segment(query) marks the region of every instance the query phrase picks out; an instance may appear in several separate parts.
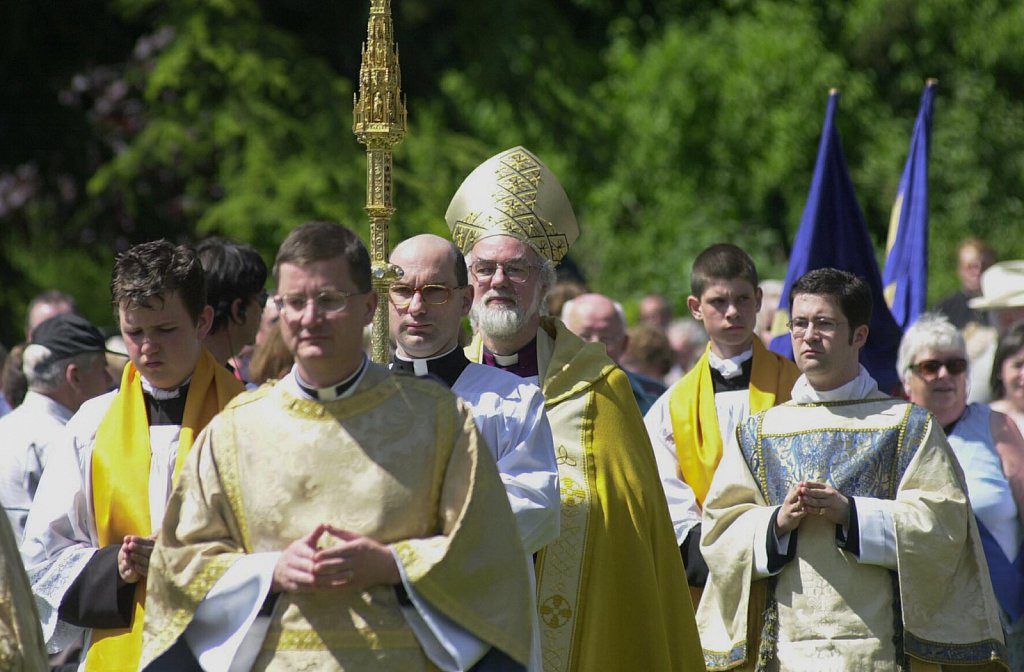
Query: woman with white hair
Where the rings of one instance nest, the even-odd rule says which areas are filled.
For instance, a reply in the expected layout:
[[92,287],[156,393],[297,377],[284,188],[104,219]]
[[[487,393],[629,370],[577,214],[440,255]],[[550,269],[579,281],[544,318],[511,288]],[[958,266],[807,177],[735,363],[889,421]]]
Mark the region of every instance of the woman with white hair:
[[976,517],[1006,636],[1012,670],[1024,670],[1024,517],[1024,439],[1012,419],[979,403],[967,404],[967,360],[964,340],[960,332],[941,314],[925,314],[905,333],[899,349],[897,364],[900,377],[910,400],[927,408],[942,426],[965,475],[971,505]]

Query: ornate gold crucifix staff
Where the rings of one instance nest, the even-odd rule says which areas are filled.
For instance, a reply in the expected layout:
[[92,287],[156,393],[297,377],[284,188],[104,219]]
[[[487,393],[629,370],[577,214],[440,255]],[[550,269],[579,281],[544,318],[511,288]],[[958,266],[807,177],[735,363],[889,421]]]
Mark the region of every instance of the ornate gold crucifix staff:
[[392,200],[393,173],[392,148],[403,140],[407,127],[407,112],[404,98],[401,92],[401,80],[397,46],[394,41],[390,0],[371,0],[366,41],[363,45],[358,94],[354,94],[353,131],[359,142],[365,145],[367,156],[367,199],[365,208],[370,220],[370,249],[373,287],[379,298],[372,329],[372,357],[375,362],[385,363],[389,360],[387,291],[391,283],[401,277],[401,269],[389,264],[389,225],[395,211]]

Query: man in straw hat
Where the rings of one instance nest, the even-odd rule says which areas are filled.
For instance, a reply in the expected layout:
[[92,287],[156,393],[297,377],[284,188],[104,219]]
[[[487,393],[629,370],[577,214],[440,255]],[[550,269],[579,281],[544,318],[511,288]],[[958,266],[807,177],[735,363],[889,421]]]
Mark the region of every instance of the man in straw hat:
[[533,154],[520,146],[495,155],[472,172],[455,195],[446,216],[454,240],[466,256],[475,295],[471,316],[478,333],[466,352],[471,360],[502,368],[539,384],[544,394],[558,462],[562,501],[561,536],[537,555],[538,601],[545,670],[703,670],[686,580],[647,433],[625,374],[607,357],[601,344],[583,342],[558,320],[541,315],[544,295],[554,282],[554,268],[580,233],[571,205],[556,176]]
[[987,402],[991,400],[989,383],[995,354],[999,340],[1015,322],[1024,319],[1024,259],[994,263],[981,274],[981,294],[969,300],[967,304],[972,310],[987,311],[987,326],[976,322],[969,323],[963,330],[970,366],[969,402]]

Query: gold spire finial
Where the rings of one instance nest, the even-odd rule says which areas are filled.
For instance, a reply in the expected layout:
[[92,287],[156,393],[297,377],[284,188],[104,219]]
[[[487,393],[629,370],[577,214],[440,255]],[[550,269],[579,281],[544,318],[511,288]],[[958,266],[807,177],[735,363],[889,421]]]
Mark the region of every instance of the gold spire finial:
[[379,299],[373,322],[372,358],[382,364],[388,360],[388,324],[387,291],[390,284],[401,276],[401,270],[388,263],[389,249],[389,223],[395,211],[392,199],[392,148],[403,140],[407,127],[406,102],[402,93],[398,51],[394,41],[390,0],[371,0],[367,32],[367,41],[363,44],[358,93],[354,94],[353,131],[359,142],[367,147],[367,192],[366,211],[370,219],[372,275],[373,285]]

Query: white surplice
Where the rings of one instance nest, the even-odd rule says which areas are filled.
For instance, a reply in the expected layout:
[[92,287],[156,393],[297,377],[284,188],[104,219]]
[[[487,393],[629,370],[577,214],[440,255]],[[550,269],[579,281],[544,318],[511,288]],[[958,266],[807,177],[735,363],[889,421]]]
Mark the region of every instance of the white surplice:
[[471,362],[455,382],[452,390],[470,406],[477,426],[491,449],[518,525],[524,549],[529,554],[533,554],[558,537],[560,508],[559,485],[551,431],[544,409],[544,400],[539,387],[503,370]]
[[[26,524],[21,553],[32,586],[48,651],[57,652],[78,639],[84,629],[59,621],[58,611],[64,596],[99,548],[92,499],[92,457],[97,431],[117,392],[113,391],[86,402],[71,419],[53,445]],[[178,448],[180,425],[150,426],[151,463],[149,477],[149,500],[152,529],[159,530],[170,493]]]

